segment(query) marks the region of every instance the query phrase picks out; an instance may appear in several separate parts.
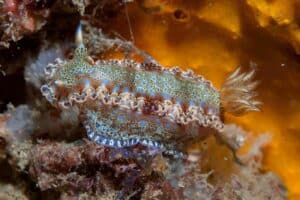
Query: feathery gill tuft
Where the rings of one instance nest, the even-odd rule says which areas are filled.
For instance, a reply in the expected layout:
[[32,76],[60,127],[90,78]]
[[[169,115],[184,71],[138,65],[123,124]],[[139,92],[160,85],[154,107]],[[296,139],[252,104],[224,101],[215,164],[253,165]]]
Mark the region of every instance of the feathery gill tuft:
[[257,107],[262,103],[254,99],[258,94],[254,91],[258,83],[259,82],[253,80],[255,73],[254,69],[248,72],[242,73],[239,67],[237,70],[230,75],[227,79],[220,92],[221,94],[221,104],[225,111],[230,113],[234,115],[241,115],[251,111],[259,111],[261,110]]

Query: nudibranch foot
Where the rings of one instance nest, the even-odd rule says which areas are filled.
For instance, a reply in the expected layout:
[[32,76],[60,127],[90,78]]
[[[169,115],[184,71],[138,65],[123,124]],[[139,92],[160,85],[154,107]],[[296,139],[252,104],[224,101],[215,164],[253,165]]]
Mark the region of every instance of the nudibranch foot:
[[[87,120],[83,122],[83,124],[87,132],[88,137],[93,141],[99,144],[111,147],[121,148],[122,147],[128,147],[140,144],[154,149],[158,149],[162,151],[165,149],[164,145],[159,141],[152,138],[147,137],[147,135],[143,136],[143,134],[138,132],[147,130],[148,123],[145,121],[127,117],[124,112],[120,111],[117,109],[111,109],[112,113],[106,113],[101,114],[100,112],[87,111]],[[129,123],[131,123],[128,128],[124,127],[124,122],[125,126]],[[135,129],[130,132],[130,128],[135,128]]]
[[88,122],[84,122],[83,124],[87,132],[87,135],[90,140],[100,145],[106,146],[112,148],[128,148],[133,147],[139,145],[141,145],[148,148],[147,150],[147,154],[151,155],[155,155],[161,153],[162,153],[167,156],[171,156],[175,158],[183,158],[184,154],[180,151],[174,150],[174,145],[166,145],[168,146],[162,145],[164,144],[159,141],[155,141],[150,139],[145,138],[141,138],[137,136],[128,138],[129,139],[121,138],[114,138],[108,137],[106,133],[104,132],[100,134],[98,130],[93,130],[88,124]]

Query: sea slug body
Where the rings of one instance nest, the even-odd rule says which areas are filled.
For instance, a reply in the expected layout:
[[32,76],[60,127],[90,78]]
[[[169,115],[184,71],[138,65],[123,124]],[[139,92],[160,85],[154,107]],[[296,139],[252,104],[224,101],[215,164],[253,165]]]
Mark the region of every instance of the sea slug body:
[[[50,103],[62,109],[78,106],[80,112],[80,116],[89,138],[99,144],[118,148],[141,144],[149,147],[163,150],[171,148],[179,142],[206,135],[210,131],[216,130],[221,132],[223,125],[221,118],[221,93],[212,86],[211,82],[205,80],[202,76],[196,75],[190,70],[184,71],[177,67],[167,68],[151,63],[138,63],[132,60],[99,60],[95,62],[89,57],[84,46],[81,42],[75,51],[73,59],[66,61],[57,59],[55,64],[49,64],[46,68],[47,83],[41,87],[41,91]],[[231,87],[231,97],[234,92]],[[81,32],[79,32],[79,41],[81,36]],[[229,89],[233,84],[228,84]]]

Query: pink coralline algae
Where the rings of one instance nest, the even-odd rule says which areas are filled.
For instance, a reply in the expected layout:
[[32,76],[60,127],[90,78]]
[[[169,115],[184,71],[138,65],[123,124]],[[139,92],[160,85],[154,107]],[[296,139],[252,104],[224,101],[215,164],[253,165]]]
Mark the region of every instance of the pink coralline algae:
[[[152,169],[147,165],[145,158],[137,153],[129,152],[123,150],[111,149],[86,141],[81,144],[68,144],[60,143],[44,142],[36,146],[33,151],[34,159],[30,168],[30,174],[37,178],[39,186],[43,191],[54,187],[59,188],[67,187],[70,193],[86,192],[93,193],[95,192],[100,193],[110,189],[118,190],[123,188],[124,192],[130,192],[139,185],[138,183],[148,176],[150,176],[154,169]],[[115,182],[118,182],[118,188],[114,188]],[[153,158],[147,161],[149,163]]]
[[[224,196],[234,199],[241,197],[263,199],[282,199],[284,195],[284,189],[278,178],[271,173],[263,174],[257,174],[256,169],[246,166],[241,167],[229,180],[224,183],[220,182],[213,184],[209,182],[209,178],[215,175],[213,171],[206,173],[201,172],[201,168],[198,162],[194,162],[187,160],[172,160],[165,158],[160,155],[145,157],[145,154],[138,154],[142,150],[136,147],[133,151],[136,153],[111,148],[98,145],[89,141],[85,141],[80,143],[61,143],[45,141],[35,146],[32,152],[32,161],[30,165],[29,173],[37,183],[41,190],[46,190],[53,189],[66,192],[70,197],[76,195],[83,194],[87,194],[91,197],[95,195],[101,195],[109,193],[120,199],[132,196],[147,200],[154,199],[216,199],[221,198]],[[259,182],[264,184],[260,186]]]
[[35,1],[27,0],[23,1],[17,0],[4,0],[2,3],[0,0],[0,27],[2,32],[0,36],[0,45],[2,46],[9,47],[9,42],[12,41],[16,42],[21,39],[24,35],[36,32],[36,31],[41,29],[41,27],[46,24],[46,19],[50,13],[49,7],[54,3],[51,3],[55,1]]

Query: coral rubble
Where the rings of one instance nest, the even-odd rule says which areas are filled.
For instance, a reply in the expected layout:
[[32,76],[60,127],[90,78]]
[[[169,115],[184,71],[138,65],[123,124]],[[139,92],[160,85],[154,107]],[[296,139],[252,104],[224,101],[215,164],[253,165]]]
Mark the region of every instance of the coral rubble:
[[29,198],[18,188],[17,188],[10,184],[0,184],[0,199],[5,199],[10,200],[14,199],[23,200],[28,200]]
[[[243,157],[244,166],[235,164],[235,172],[228,176],[228,180],[224,182],[218,180],[218,175],[213,169],[201,171],[201,156],[206,155],[200,152],[196,159],[187,158],[175,159],[158,154],[148,155],[146,147],[138,146],[131,148],[122,148],[118,149],[102,146],[85,139],[71,142],[61,141],[55,141],[40,139],[36,140],[31,129],[27,129],[20,125],[12,128],[11,121],[18,119],[21,125],[27,123],[28,128],[36,119],[26,116],[31,113],[26,106],[20,106],[7,112],[0,117],[8,119],[1,124],[1,138],[6,144],[6,153],[9,157],[9,164],[18,169],[18,173],[28,173],[31,180],[36,182],[37,186],[42,192],[53,191],[60,192],[62,200],[76,197],[106,199],[112,198],[122,199],[129,198],[152,199],[213,199],[224,197],[229,199],[250,198],[254,196],[258,199],[283,199],[285,195],[285,190],[280,180],[272,173],[262,174],[259,170],[261,166],[261,159],[256,158],[262,156],[260,149],[265,143],[264,139],[257,142],[254,149]],[[242,131],[236,127],[233,131]],[[212,176],[214,180],[210,180]]]

